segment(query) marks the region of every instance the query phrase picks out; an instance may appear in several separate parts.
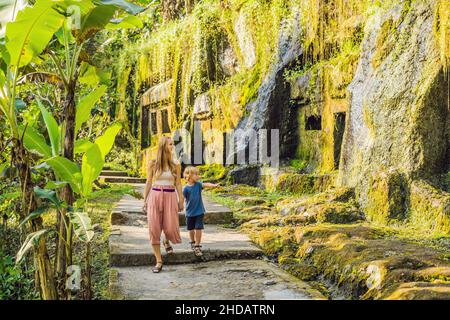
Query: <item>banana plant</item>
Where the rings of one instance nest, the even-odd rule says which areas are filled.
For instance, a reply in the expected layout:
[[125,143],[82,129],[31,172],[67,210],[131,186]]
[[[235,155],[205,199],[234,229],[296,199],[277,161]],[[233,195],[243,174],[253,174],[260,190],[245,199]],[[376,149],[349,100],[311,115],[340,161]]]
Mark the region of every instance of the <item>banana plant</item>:
[[[41,203],[42,202],[38,208],[27,216],[19,225],[19,227],[24,225],[28,222],[41,216],[46,213],[51,209],[55,209],[59,212],[66,204],[59,199],[55,191],[48,189],[43,189],[39,187],[35,187],[34,190],[36,196],[41,199]],[[22,245],[16,256],[16,263],[19,264],[22,260],[28,251],[39,241],[40,237],[48,233],[49,229],[43,229],[29,234]]]
[[[81,170],[75,162],[60,156],[50,158],[46,162],[53,170],[60,181],[66,181],[80,198],[75,203],[75,207],[73,211],[68,213],[70,223],[79,239],[84,242],[86,246],[85,269],[85,299],[91,299],[91,248],[90,244],[93,236],[90,220],[87,214],[87,206],[89,197],[92,193],[93,189],[93,183],[99,176],[103,168],[105,162],[105,158],[113,146],[115,138],[123,126],[119,123],[115,123],[105,130],[105,132],[93,142],[86,140],[78,140],[75,145],[75,154],[82,153]],[[71,238],[71,227],[67,227],[68,234],[67,239]]]
[[[24,144],[27,150],[42,157],[44,163],[52,168],[58,180],[52,182],[47,185],[50,189],[56,189],[60,188],[66,184],[70,185],[72,189],[79,197],[82,203],[88,199],[92,192],[94,182],[100,174],[103,168],[106,156],[110,151],[117,135],[123,126],[119,123],[115,123],[106,129],[102,135],[97,138],[93,142],[86,139],[80,139],[75,142],[75,154],[82,154],[81,170],[77,163],[60,155],[61,145],[61,127],[38,99],[38,105],[47,130],[47,134],[50,141],[50,146],[44,136],[39,131],[32,127],[21,127]],[[92,108],[106,90],[106,87],[100,87],[83,98],[77,106],[76,129],[80,128],[89,118]]]
[[[49,1],[37,1],[33,7],[28,7],[18,13],[16,19],[6,25],[5,42],[0,45],[0,51],[2,58],[0,73],[0,116],[5,117],[10,128],[11,140],[13,145],[11,158],[15,167],[17,168],[22,191],[22,209],[20,214],[24,218],[31,212],[35,211],[37,205],[34,195],[28,157],[20,133],[16,106],[17,100],[18,79],[22,70],[26,66],[45,49],[55,32],[62,27],[64,19],[52,6]],[[35,257],[42,295],[43,299],[58,299],[54,275],[47,250],[45,237],[36,236],[31,243],[35,243]],[[31,222],[31,231],[37,235],[42,235],[42,221],[34,218]]]
[[75,149],[75,154],[82,154],[81,169],[77,163],[62,156],[53,156],[44,162],[51,167],[60,182],[65,182],[69,184],[74,192],[80,197],[80,200],[83,206],[91,194],[93,189],[93,182],[97,179],[101,172],[105,162],[105,158],[113,146],[115,138],[123,126],[119,123],[115,123],[106,129],[104,133],[93,142],[85,139],[76,140]]
[[[56,74],[63,82],[65,92],[63,134],[62,138],[64,142],[62,155],[69,160],[73,160],[76,134],[78,129],[75,118],[78,111],[75,105],[78,83],[90,77],[91,72],[95,67],[83,60],[88,60],[89,55],[83,52],[83,47],[86,42],[93,38],[97,32],[115,23],[114,14],[119,11],[124,12],[128,15],[135,15],[145,9],[123,0],[64,0],[57,3],[56,7],[59,12],[66,17],[65,22],[56,35],[55,48],[50,48],[46,51],[53,62]],[[56,258],[56,272],[59,278],[63,277],[67,266],[71,264],[72,256],[64,256],[64,251],[57,251]],[[70,185],[62,189],[62,197],[70,206],[74,200],[73,190]],[[128,22],[142,28],[137,18]],[[60,220],[61,235],[65,233],[63,229],[64,225]],[[57,49],[62,50],[62,58],[59,57]],[[59,249],[64,244],[59,240]],[[61,219],[66,219],[63,212]],[[88,85],[94,84],[88,80]],[[80,63],[82,59],[84,63]]]
[[[22,223],[35,219],[47,212],[49,208],[55,208],[59,213],[63,207],[71,209],[67,212],[68,222],[62,221],[65,225],[66,235],[58,234],[63,241],[66,252],[71,250],[70,243],[72,228],[80,240],[86,244],[85,269],[85,299],[91,299],[91,241],[94,235],[90,219],[86,212],[89,197],[93,190],[93,183],[99,176],[103,168],[106,156],[110,151],[117,135],[122,127],[121,123],[116,123],[107,128],[104,133],[93,142],[86,139],[79,139],[75,145],[75,154],[82,154],[81,169],[77,163],[58,154],[59,131],[56,122],[51,115],[47,113],[44,107],[40,104],[41,111],[50,137],[51,146],[47,145],[43,135],[35,131],[25,130],[24,135],[24,141],[32,140],[33,144],[28,146],[30,150],[43,149],[38,153],[44,156],[54,154],[45,160],[45,164],[52,168],[58,180],[49,182],[45,189],[35,188],[35,192],[38,197],[50,201],[51,207],[40,207],[25,218]],[[79,199],[75,202],[73,207],[69,206],[63,201],[58,198],[55,191],[49,189],[60,189],[64,184],[69,184],[74,192],[78,195]],[[40,232],[31,235],[24,243],[17,258],[17,262],[31,246],[30,243],[34,243],[47,232]],[[84,116],[78,122],[80,126],[88,118]],[[83,105],[84,110],[91,110]],[[95,99],[89,100],[94,104]]]
[[[63,148],[58,150],[68,157],[73,158],[75,122],[75,97],[79,67],[79,59],[83,44],[94,34],[108,25],[117,11],[123,11],[129,14],[138,14],[143,8],[121,0],[36,0],[33,5],[19,11],[14,21],[7,23],[5,35],[5,39],[0,39],[0,54],[2,58],[0,62],[0,116],[5,118],[10,128],[11,140],[13,144],[11,157],[14,165],[17,169],[23,195],[22,199],[23,207],[21,213],[22,218],[26,217],[37,208],[29,166],[29,158],[22,137],[28,128],[19,126],[18,115],[18,83],[24,68],[44,52],[48,53],[55,64],[59,78],[63,82],[66,94],[65,109],[65,119],[63,127],[64,131]],[[55,278],[47,251],[45,238],[41,232],[42,228],[42,222],[40,218],[30,220],[31,229],[34,233],[38,232],[39,237],[34,237],[32,243],[38,243],[35,247],[35,256],[42,296],[45,299],[58,299],[56,288]],[[57,152],[56,145],[49,149],[35,141],[27,140],[27,143],[35,143],[35,151],[45,156],[53,155]],[[67,21],[71,20],[74,8],[78,8],[77,16],[81,19],[80,29],[74,30],[68,27]],[[62,41],[64,50],[62,62],[56,53],[50,49],[55,45],[54,37]],[[71,190],[68,189],[68,202],[72,201]]]
[[68,213],[69,218],[74,227],[74,231],[80,241],[84,243],[86,247],[85,260],[85,279],[84,283],[85,291],[85,299],[90,301],[92,294],[92,288],[91,281],[92,277],[91,266],[91,242],[95,235],[91,220],[86,212],[77,211],[73,211]]

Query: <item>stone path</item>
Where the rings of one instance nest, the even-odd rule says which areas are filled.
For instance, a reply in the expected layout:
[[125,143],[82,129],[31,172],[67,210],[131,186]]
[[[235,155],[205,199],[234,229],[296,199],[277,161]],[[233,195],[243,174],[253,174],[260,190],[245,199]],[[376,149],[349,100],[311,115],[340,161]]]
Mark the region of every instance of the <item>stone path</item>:
[[116,285],[121,294],[130,299],[139,299],[152,300],[156,299],[167,300],[185,299],[190,300],[201,300],[244,299],[248,300],[279,299],[324,299],[321,295],[305,283],[279,269],[266,261],[260,260],[231,260],[227,261],[217,261],[194,264],[172,265],[165,265],[159,274],[152,273],[149,267],[127,267],[118,269],[118,281]]
[[[156,262],[150,248],[146,217],[142,212],[143,201],[127,195],[116,206],[111,215],[112,225],[109,241],[111,274],[110,279],[110,287],[115,296],[133,299],[319,299],[323,298],[319,292],[313,289],[306,283],[291,276],[274,265],[262,259],[263,253],[247,236],[234,230],[219,225],[231,222],[232,214],[229,208],[211,201],[208,197],[204,197],[206,211],[203,244],[204,257],[197,258],[190,249],[188,233],[185,227],[181,227],[182,244],[174,245],[174,253],[170,255],[163,253],[164,269],[160,274],[151,273],[151,266]],[[185,221],[184,213],[179,212],[180,226]],[[144,186],[139,184],[135,185],[137,191],[142,192]]]
[[[261,250],[251,243],[249,239],[244,235],[229,229],[222,228],[214,225],[206,225],[205,227],[202,248],[204,252],[204,256],[200,259],[193,254],[189,244],[189,236],[186,229],[182,228],[181,232],[182,238],[182,244],[174,245],[174,254],[168,255],[164,255],[163,259],[165,264],[173,264],[192,263],[204,261],[231,259],[256,258],[262,255]],[[113,233],[110,238],[110,264],[113,266],[132,266],[151,265],[156,263],[150,247],[147,227],[123,226],[119,226]]]

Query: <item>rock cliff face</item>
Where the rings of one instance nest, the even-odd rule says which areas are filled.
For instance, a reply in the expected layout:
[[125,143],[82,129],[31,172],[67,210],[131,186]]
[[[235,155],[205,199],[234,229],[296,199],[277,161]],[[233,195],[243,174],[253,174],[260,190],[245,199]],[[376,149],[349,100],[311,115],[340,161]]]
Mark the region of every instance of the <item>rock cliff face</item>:
[[[290,17],[287,17],[282,21],[280,34],[274,59],[258,90],[257,98],[247,105],[248,116],[243,118],[236,127],[243,130],[252,129],[256,130],[263,129],[280,129],[280,157],[294,157],[297,140],[296,142],[296,115],[295,110],[289,108],[290,86],[285,80],[283,73],[288,66],[301,56],[302,52],[301,45],[301,35],[300,18],[299,13],[294,11]],[[243,143],[238,146],[238,151],[245,148],[247,144]]]
[[[337,185],[354,188],[358,203],[368,219],[387,224],[391,221],[419,221],[420,213],[414,204],[420,203],[421,208],[433,208],[426,216],[427,221],[441,221],[428,226],[450,233],[450,214],[445,190],[438,190],[450,168],[450,150],[449,77],[446,65],[450,55],[448,41],[450,33],[448,7],[445,0],[413,0],[375,2],[370,0],[329,1],[249,0],[199,2],[190,15],[163,26],[138,48],[136,88],[146,83],[149,95],[143,104],[151,121],[153,115],[159,124],[169,123],[171,131],[181,128],[192,131],[194,119],[201,122],[195,125],[203,130],[214,129],[224,132],[234,129],[279,129],[281,162],[293,166],[283,171],[282,183],[274,182],[279,176],[251,166],[251,184],[264,186],[266,181],[300,193],[308,193],[299,181],[335,181]],[[214,159],[221,159],[225,149],[222,137],[205,135],[202,142],[205,147],[216,150]],[[438,204],[429,205],[417,194],[424,191],[437,195]],[[165,83],[170,83],[166,90],[164,103],[150,95]],[[240,181],[247,168],[233,170],[234,180]],[[157,127],[142,131],[157,135],[168,130]],[[247,150],[248,142],[237,140],[237,151]]]
[[[348,88],[350,95],[350,102],[338,180],[340,184],[356,188],[360,204],[371,212],[377,203],[372,200],[376,197],[376,187],[371,181],[380,172],[389,171],[386,176],[387,181],[392,175],[404,174],[406,180],[421,178],[431,178],[436,175],[448,172],[450,163],[449,106],[449,84],[440,61],[440,51],[433,30],[435,6],[435,1],[416,1],[407,11],[401,3],[386,12],[379,12],[372,16],[366,24],[359,63],[353,80]],[[407,193],[403,183],[394,185],[400,192]]]

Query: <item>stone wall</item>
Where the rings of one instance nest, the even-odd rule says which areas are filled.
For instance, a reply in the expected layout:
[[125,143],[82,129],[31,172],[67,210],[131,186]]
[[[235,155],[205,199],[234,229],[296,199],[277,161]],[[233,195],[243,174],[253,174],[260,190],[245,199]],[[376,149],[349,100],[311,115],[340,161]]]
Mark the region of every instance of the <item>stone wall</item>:
[[[414,220],[418,213],[414,206],[418,202],[412,183],[418,180],[437,181],[449,171],[450,163],[449,75],[444,72],[442,37],[436,34],[439,20],[437,7],[442,2],[430,0],[374,3],[368,0],[345,2],[353,11],[338,14],[332,22],[342,21],[342,29],[325,20],[336,12],[326,12],[342,2],[320,2],[317,8],[308,1],[300,1],[302,5],[290,1],[269,3],[255,0],[233,8],[216,6],[204,7],[185,19],[156,35],[154,41],[161,43],[163,55],[155,51],[150,54],[155,60],[147,73],[148,82],[156,86],[148,92],[158,92],[158,85],[173,77],[169,99],[173,107],[171,129],[184,128],[192,131],[196,119],[204,133],[213,128],[222,133],[232,129],[280,129],[280,154],[283,163],[288,165],[296,159],[301,165],[276,175],[271,179],[264,168],[237,168],[231,172],[233,180],[276,190],[282,188],[297,194],[319,191],[328,187],[336,176],[336,185],[354,188],[358,202],[369,220],[385,223]],[[206,148],[214,148],[217,158],[205,161],[220,159],[225,149],[222,137],[205,135],[202,142]],[[322,38],[310,30],[319,27],[329,32],[331,38]],[[246,142],[237,144],[239,152],[249,147]],[[171,38],[169,46],[164,41],[165,31]],[[164,68],[159,68],[158,62],[165,62]],[[318,10],[317,16],[307,10]],[[173,58],[173,66],[166,62]],[[315,180],[321,181],[316,189]]]
[[[348,88],[350,95],[350,101],[338,181],[342,185],[356,188],[359,201],[364,209],[377,210],[373,200],[381,182],[376,183],[372,181],[379,181],[379,173],[388,170],[393,170],[404,176],[409,181],[416,178],[431,178],[435,175],[448,172],[450,163],[449,152],[449,115],[448,78],[444,77],[439,48],[433,31],[435,8],[436,3],[432,1],[417,1],[407,9],[400,3],[390,10],[377,12],[366,22],[360,60],[353,80]],[[389,185],[389,177],[386,176],[385,186]],[[386,194],[386,199],[381,202],[391,201]],[[386,193],[397,193],[386,189]]]

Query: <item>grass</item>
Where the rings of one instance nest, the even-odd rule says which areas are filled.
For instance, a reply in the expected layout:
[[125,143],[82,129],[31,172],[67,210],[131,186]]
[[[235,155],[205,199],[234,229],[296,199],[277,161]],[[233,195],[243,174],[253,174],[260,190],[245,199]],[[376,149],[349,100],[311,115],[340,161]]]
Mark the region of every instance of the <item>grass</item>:
[[93,198],[89,201],[88,210],[93,225],[96,225],[99,230],[94,238],[92,246],[93,258],[92,256],[93,266],[93,274],[92,276],[94,299],[109,299],[108,289],[109,267],[109,253],[108,240],[110,232],[110,213],[116,202],[120,200],[125,194],[133,193],[134,190],[132,186],[126,185],[112,185],[111,188],[101,190],[95,194]]
[[[260,217],[261,213],[256,210],[254,211],[240,211],[250,206],[239,200],[239,197],[264,199],[265,201],[264,206],[274,206],[276,202],[284,197],[286,195],[276,192],[268,192],[259,188],[243,185],[232,185],[234,186],[223,187],[212,189],[205,192],[214,201],[230,208],[233,212],[233,224],[228,227],[238,227],[243,223]],[[259,206],[255,206],[256,209]]]
[[[95,231],[95,235],[91,245],[92,259],[92,281],[93,299],[101,299],[99,300],[109,299],[108,288],[109,266],[109,253],[108,240],[110,232],[110,213],[115,204],[126,194],[134,194],[134,190],[132,186],[128,185],[116,185],[112,184],[107,188],[94,192],[89,199],[87,211]],[[83,273],[85,266],[85,244],[79,240],[74,235],[73,246],[73,264],[80,266]],[[50,228],[54,228],[56,221],[56,214],[52,213],[45,216],[44,224]],[[49,248],[50,254],[54,252],[53,248]],[[48,244],[55,243],[49,239]]]

